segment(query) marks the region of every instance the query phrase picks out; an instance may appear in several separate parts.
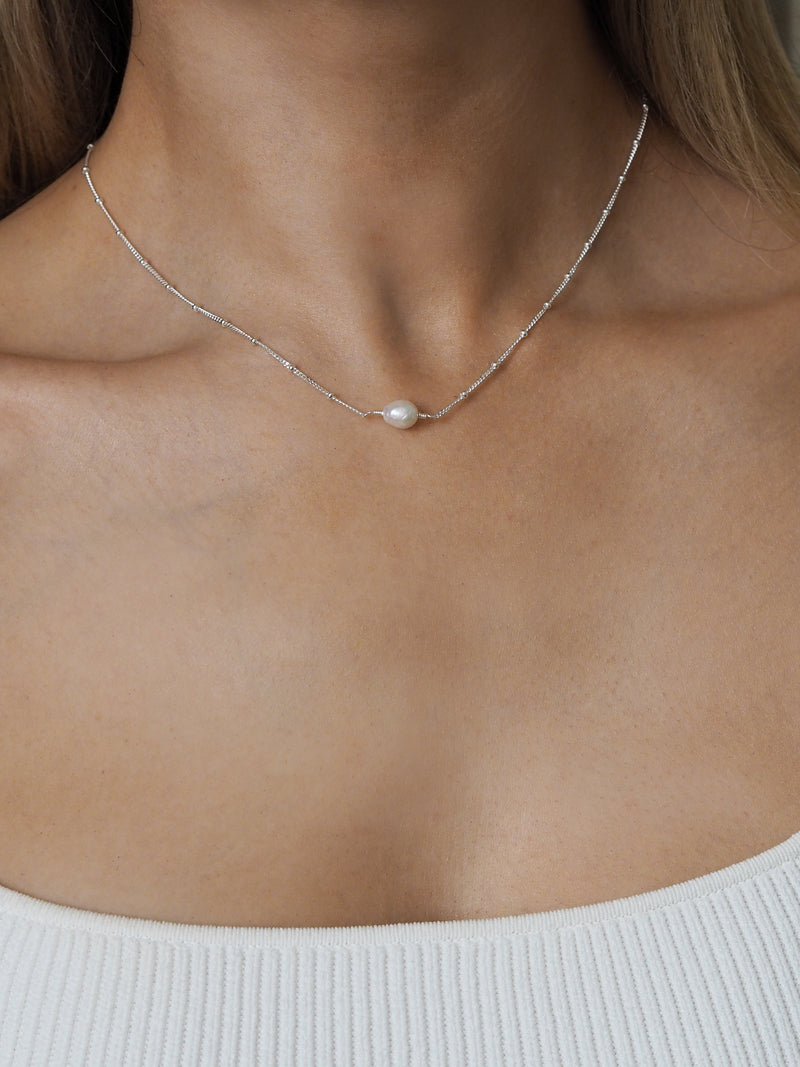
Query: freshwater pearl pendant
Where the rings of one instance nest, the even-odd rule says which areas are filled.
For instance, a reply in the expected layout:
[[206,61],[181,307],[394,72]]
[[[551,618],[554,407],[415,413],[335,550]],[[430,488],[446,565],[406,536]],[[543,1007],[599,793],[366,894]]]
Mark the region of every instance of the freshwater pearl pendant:
[[411,427],[418,421],[419,411],[413,403],[407,400],[396,400],[387,405],[382,412],[383,419],[387,424],[396,428],[407,429]]
[[129,252],[148,273],[169,292],[186,305],[194,312],[235,333],[270,356],[288,371],[315,389],[323,396],[361,418],[381,415],[387,425],[401,429],[411,428],[420,420],[438,421],[466,399],[498,370],[525,339],[565,289],[586,257],[609,217],[637,153],[647,124],[650,106],[647,99],[643,97],[640,121],[625,164],[610,199],[578,256],[548,300],[506,349],[473,381],[440,410],[421,412],[411,401],[403,399],[393,401],[381,410],[375,409],[362,410],[335,394],[261,340],[235,324],[195,302],[166,280],[131,242],[106,207],[94,184],[89,167],[93,144],[87,146],[82,172],[94,200]]

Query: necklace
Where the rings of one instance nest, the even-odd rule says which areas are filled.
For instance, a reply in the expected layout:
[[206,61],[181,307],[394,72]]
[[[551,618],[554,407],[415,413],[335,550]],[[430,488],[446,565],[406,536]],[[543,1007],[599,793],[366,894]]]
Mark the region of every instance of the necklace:
[[647,122],[649,107],[646,98],[642,103],[641,119],[624,167],[608,202],[579,255],[549,298],[514,340],[486,369],[483,373],[440,410],[429,413],[421,410],[409,400],[395,400],[380,410],[362,410],[344,400],[326,388],[265,343],[238,326],[193,301],[169,282],[143,255],[132,243],[107,209],[94,184],[89,167],[89,161],[94,145],[88,145],[82,171],[96,203],[128,250],[141,266],[151,274],[165,289],[187,305],[190,309],[238,335],[253,345],[259,347],[295,376],[310,385],[328,399],[360,417],[381,416],[387,425],[406,430],[421,420],[439,420],[460,404],[491,377],[506,361],[551,307],[568,285],[607,221],[637,153]]

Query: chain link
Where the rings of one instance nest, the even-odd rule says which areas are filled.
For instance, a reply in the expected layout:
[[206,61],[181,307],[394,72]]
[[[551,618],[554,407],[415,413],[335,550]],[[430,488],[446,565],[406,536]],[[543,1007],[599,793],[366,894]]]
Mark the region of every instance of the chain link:
[[[362,418],[384,415],[382,410],[362,410],[344,400],[314,379],[262,341],[228,320],[210,311],[188,297],[169,282],[143,255],[132,243],[111,214],[96,189],[89,168],[89,161],[94,145],[88,144],[82,171],[93,197],[117,235],[137,262],[155,278],[166,290],[184,303],[194,312],[231,331],[265,352],[291,373],[315,389],[328,399]],[[635,158],[645,130],[649,112],[649,104],[645,98],[642,103],[641,119],[626,162],[611,196],[592,232],[578,256],[550,297],[504,352],[488,366],[484,372],[445,406],[434,412],[419,411],[419,419],[437,420],[446,415],[465,400],[501,367],[533,329],[567,287],[606,223]]]

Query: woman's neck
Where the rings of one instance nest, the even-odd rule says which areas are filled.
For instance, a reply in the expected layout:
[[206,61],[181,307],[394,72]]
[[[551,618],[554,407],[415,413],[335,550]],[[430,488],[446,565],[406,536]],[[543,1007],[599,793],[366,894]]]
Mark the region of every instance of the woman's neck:
[[296,4],[141,0],[131,58],[118,111],[94,158],[93,169],[119,215],[157,261],[216,303],[252,317],[269,292],[269,321],[302,313],[309,330],[339,346],[366,339],[371,353],[407,357],[437,342],[455,350],[475,332],[475,323],[495,311],[502,330],[505,307],[511,319],[537,277],[553,278],[592,227],[625,158],[635,125],[634,113],[595,43],[580,0],[472,0],[301,0]]

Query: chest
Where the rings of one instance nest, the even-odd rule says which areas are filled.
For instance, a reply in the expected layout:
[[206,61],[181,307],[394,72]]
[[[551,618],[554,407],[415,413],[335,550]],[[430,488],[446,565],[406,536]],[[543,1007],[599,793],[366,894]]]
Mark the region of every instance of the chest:
[[[44,885],[76,881],[79,896],[99,886],[101,908],[147,914],[201,914],[203,921],[360,922],[396,917],[528,910],[597,899],[672,881],[716,848],[727,863],[741,840],[767,846],[800,824],[786,788],[796,772],[798,653],[794,524],[784,490],[792,472],[780,453],[745,457],[721,423],[689,435],[620,404],[608,409],[561,406],[557,415],[495,439],[462,436],[434,449],[399,436],[369,450],[349,444],[304,447],[224,417],[137,428],[133,420],[105,422],[41,464],[6,512],[3,697],[7,724],[4,803],[11,845],[21,846]],[[622,859],[620,840],[639,841]]]

